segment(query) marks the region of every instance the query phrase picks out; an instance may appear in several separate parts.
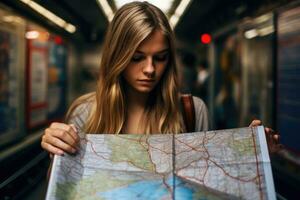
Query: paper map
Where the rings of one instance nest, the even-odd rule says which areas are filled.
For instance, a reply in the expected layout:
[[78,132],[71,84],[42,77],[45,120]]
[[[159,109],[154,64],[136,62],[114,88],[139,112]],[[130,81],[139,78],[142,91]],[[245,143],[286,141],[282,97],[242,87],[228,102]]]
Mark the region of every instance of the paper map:
[[104,199],[102,200],[121,199],[139,200],[143,199],[152,200],[160,199],[164,200],[171,199],[181,200],[192,199],[276,199],[269,156],[263,126],[252,128],[244,128],[181,134],[126,135],[100,134],[87,134],[82,138],[79,152],[75,155],[54,156],[52,169],[46,199],[51,200],[84,199],[89,200]]

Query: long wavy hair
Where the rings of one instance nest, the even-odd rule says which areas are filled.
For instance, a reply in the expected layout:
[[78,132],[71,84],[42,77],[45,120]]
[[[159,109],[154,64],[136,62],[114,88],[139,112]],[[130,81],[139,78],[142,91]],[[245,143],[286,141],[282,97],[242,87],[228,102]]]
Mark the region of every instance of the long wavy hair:
[[124,5],[116,13],[108,28],[104,42],[103,52],[96,92],[79,98],[71,106],[67,114],[67,118],[71,116],[72,111],[80,104],[87,101],[93,102],[91,105],[89,116],[85,124],[84,131],[87,133],[106,133],[117,134],[121,133],[126,121],[127,109],[125,81],[122,75],[123,72],[128,65],[134,53],[141,43],[145,39],[156,30],[160,30],[167,39],[169,47],[169,60],[165,71],[159,82],[150,94],[145,110],[145,123],[144,134],[155,133],[179,133],[184,131],[184,127],[180,107],[180,103],[177,79],[178,75],[175,56],[174,35],[166,17],[162,11],[153,5],[146,2],[133,2]]

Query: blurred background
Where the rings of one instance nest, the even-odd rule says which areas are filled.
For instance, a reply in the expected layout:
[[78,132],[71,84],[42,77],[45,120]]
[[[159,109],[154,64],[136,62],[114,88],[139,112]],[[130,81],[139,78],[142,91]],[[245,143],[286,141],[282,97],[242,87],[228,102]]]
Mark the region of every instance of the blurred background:
[[[213,129],[221,129],[248,126],[253,119],[261,119],[264,125],[279,131],[281,135],[281,143],[286,147],[280,153],[271,157],[274,180],[278,199],[299,199],[300,170],[300,1],[284,0],[213,0],[209,1],[197,0],[172,0],[156,1],[148,1],[158,6],[166,13],[175,32],[180,76],[181,92],[190,93],[203,99],[208,107]],[[94,90],[102,53],[102,46],[106,28],[115,11],[127,1],[113,0],[0,0],[0,7],[0,178],[0,199],[44,199],[47,185],[46,174],[49,163],[49,155],[39,147],[44,128],[54,121],[63,121],[66,110],[72,101],[81,95]]]

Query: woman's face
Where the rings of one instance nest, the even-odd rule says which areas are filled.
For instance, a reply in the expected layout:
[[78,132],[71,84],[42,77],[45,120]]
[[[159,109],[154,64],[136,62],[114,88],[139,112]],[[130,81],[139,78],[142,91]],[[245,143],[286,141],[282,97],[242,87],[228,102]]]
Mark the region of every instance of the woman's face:
[[160,30],[156,30],[141,43],[134,54],[129,64],[123,72],[123,76],[127,82],[129,87],[135,91],[143,93],[150,93],[160,80],[163,74],[168,62],[169,58],[169,46],[166,38]]

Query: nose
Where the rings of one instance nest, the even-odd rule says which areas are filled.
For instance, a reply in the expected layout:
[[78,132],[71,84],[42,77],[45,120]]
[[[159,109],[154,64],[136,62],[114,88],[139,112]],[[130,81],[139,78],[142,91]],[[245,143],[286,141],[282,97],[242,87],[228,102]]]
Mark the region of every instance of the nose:
[[151,78],[152,77],[155,75],[155,68],[154,63],[152,58],[148,58],[147,57],[146,62],[143,68],[143,72],[146,76]]

